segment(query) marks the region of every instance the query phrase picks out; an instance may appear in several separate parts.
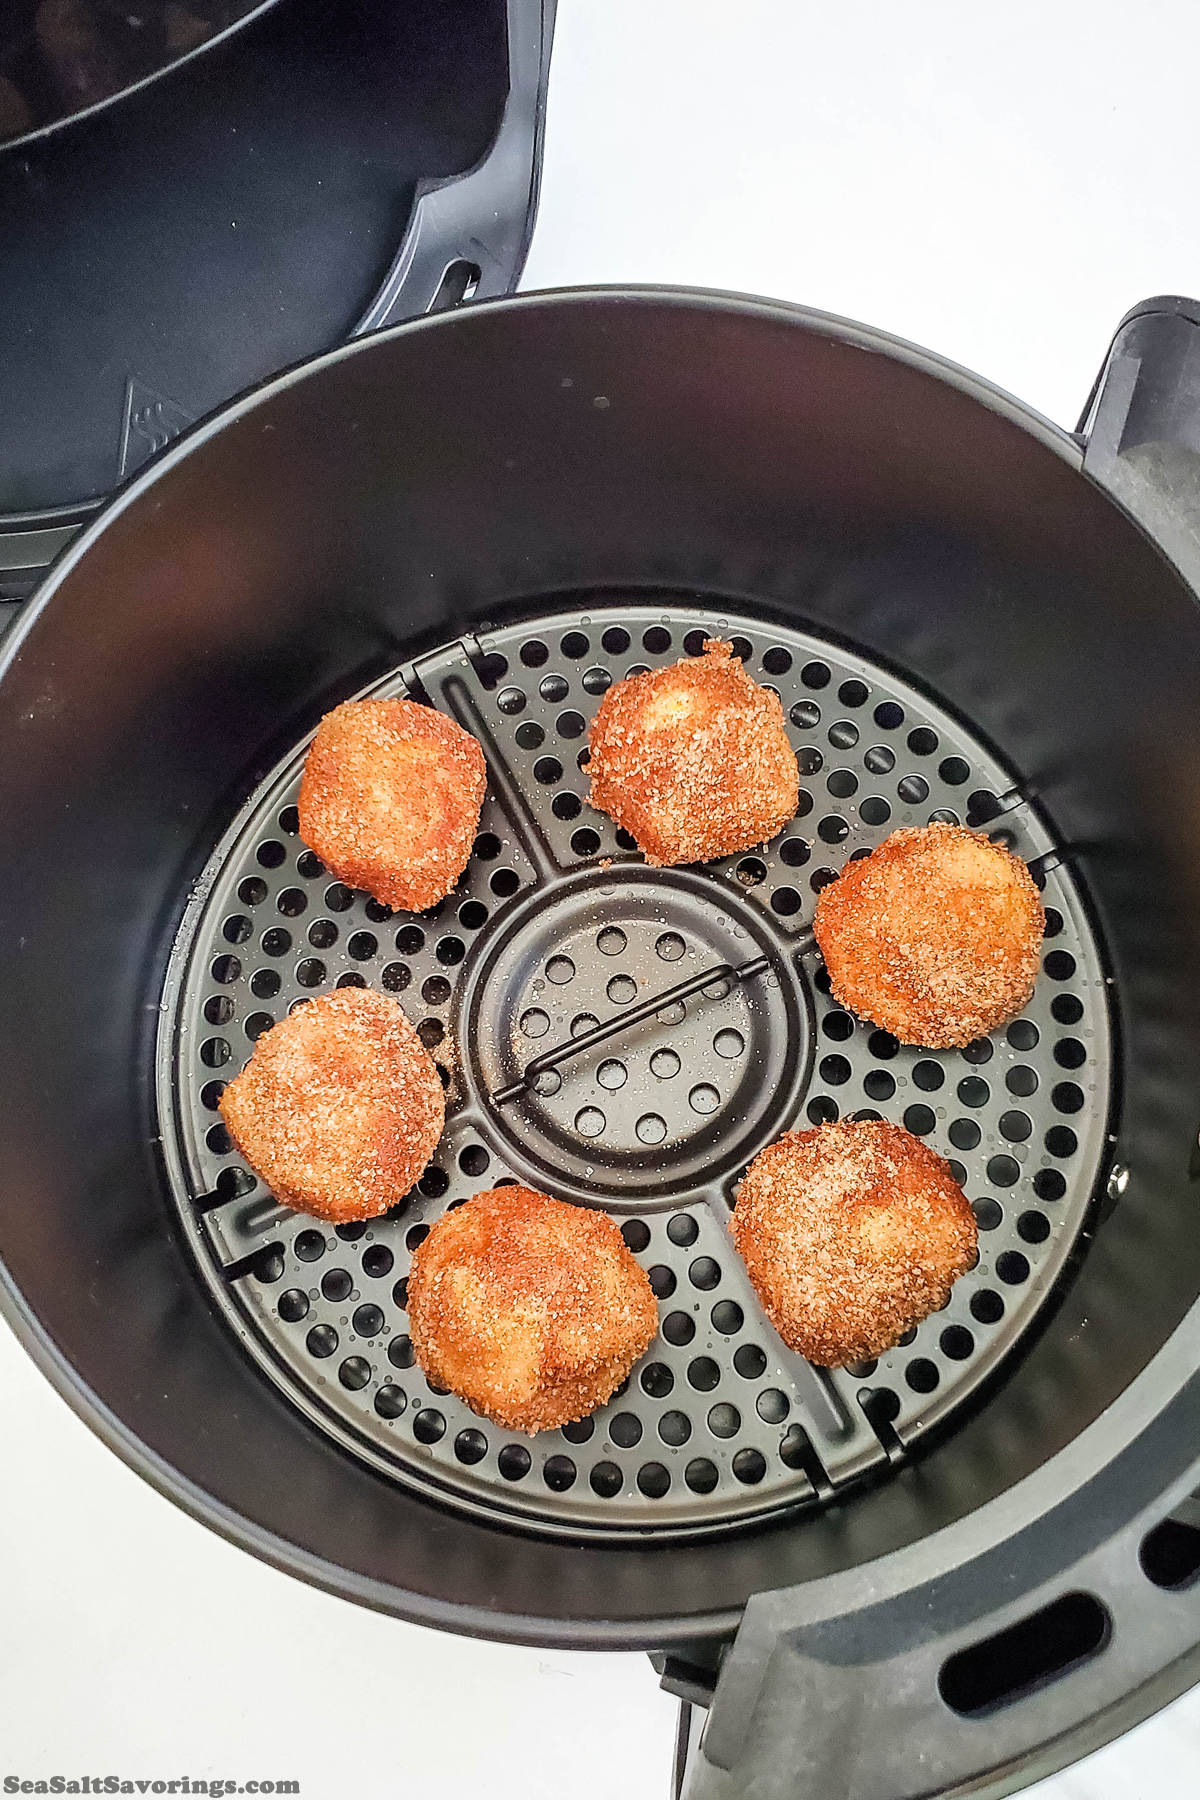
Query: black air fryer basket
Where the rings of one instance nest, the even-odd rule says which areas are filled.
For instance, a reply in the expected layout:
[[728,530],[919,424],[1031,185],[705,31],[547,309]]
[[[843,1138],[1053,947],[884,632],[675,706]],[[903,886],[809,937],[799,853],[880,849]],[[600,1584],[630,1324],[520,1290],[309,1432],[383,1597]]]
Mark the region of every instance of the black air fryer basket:
[[[950,364],[849,323],[770,302],[653,290],[529,296],[392,329],[306,364],[190,431],[131,483],[61,559],[8,638],[0,676],[2,1061],[0,1249],[7,1316],[58,1387],[125,1459],[192,1512],[267,1560],[362,1603],[459,1631],[521,1641],[648,1649],[683,1708],[678,1781],[695,1800],[843,1795],[859,1800],[1012,1790],[1147,1714],[1196,1675],[1200,1386],[1200,1244],[1193,1226],[1200,1169],[1200,646],[1193,383],[1200,315],[1188,302],[1153,301],[1123,322],[1078,435],[1068,435]],[[447,1206],[507,1178],[611,1211],[659,1297],[660,1337],[595,1418],[531,1440],[498,1430],[421,1375],[406,1330],[408,1257]],[[728,1213],[745,1164],[786,1127],[843,1116],[893,1119],[953,1160],[980,1223],[980,1261],[946,1306],[878,1362],[825,1372],[787,1351],[765,1321],[728,1238]],[[809,930],[819,889],[894,828],[934,818],[986,829],[1031,863],[1048,913],[1043,973],[1022,1017],[960,1053],[910,1051],[836,1007]],[[380,1221],[333,1228],[280,1209],[232,1149],[215,1104],[262,1031],[308,995],[353,983],[396,993],[441,1067],[449,1114],[438,1154],[405,1204]],[[613,680],[693,654],[719,634],[782,699],[803,776],[798,817],[755,854],[656,872],[587,800],[587,725]],[[473,858],[453,895],[424,915],[395,914],[334,881],[297,836],[296,786],[309,734],[331,704],[365,692],[404,694],[456,716],[484,745],[490,785]]]

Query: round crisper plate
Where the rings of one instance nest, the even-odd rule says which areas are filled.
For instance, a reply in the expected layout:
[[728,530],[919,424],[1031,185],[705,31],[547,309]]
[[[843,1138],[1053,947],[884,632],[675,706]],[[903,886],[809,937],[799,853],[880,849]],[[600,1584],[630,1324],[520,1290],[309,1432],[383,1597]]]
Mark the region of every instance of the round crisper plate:
[[[377,1469],[471,1509],[503,1512],[539,1531],[698,1532],[835,1496],[846,1484],[890,1463],[966,1401],[1028,1329],[1070,1257],[1101,1173],[1110,1095],[1110,1033],[1104,969],[1079,896],[1038,811],[966,727],[891,674],[821,640],[721,610],[637,596],[633,604],[588,603],[453,644],[399,670],[371,692],[412,694],[452,714],[483,743],[491,778],[474,855],[453,896],[423,915],[395,914],[333,880],[297,836],[296,800],[305,743],[250,797],[215,851],[183,918],[164,993],[158,1071],[161,1130],[175,1204],[212,1289],[248,1350],[312,1421]],[[615,1399],[583,1423],[528,1440],[495,1427],[426,1380],[412,1358],[405,1309],[409,1254],[441,1213],[482,1188],[513,1179],[610,1211],[648,1273],[660,1304],[660,1335]],[[786,1128],[844,1116],[885,1117],[917,1133],[951,1160],[980,1221],[980,1260],[940,1312],[876,1364],[824,1372],[787,1350],[766,1321],[728,1236],[728,1214],[747,1161]],[[837,1008],[810,936],[816,892],[895,828],[933,818],[985,827],[1032,863],[1048,913],[1044,971],[1022,1017],[961,1053],[910,1050]],[[439,1063],[449,1100],[445,1138],[416,1190],[384,1219],[334,1228],[281,1209],[233,1153],[215,1104],[263,1029],[314,994],[351,982],[396,994]],[[628,837],[587,806],[586,730],[610,682],[700,651],[707,635],[732,639],[751,673],[780,693],[803,775],[798,817],[776,840],[752,854],[681,869],[648,870]],[[700,987],[565,1061],[501,1104],[531,1059],[712,967],[755,970]]]

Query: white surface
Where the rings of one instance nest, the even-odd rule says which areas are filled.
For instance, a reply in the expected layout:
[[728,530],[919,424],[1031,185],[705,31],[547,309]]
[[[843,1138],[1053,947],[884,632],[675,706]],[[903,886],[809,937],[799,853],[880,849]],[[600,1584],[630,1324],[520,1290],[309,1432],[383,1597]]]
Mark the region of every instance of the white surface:
[[1194,205],[1196,71],[1200,61],[1200,8],[1191,0],[1005,0],[1004,5],[955,0],[859,0],[854,6],[782,0],[560,0],[540,216],[523,286],[652,280],[755,291],[842,313],[918,341],[986,375],[1060,422],[1073,426],[1118,319],[1135,301],[1160,292],[1200,293],[1200,221]]
[[[862,0],[854,7],[777,0],[560,0],[541,213],[524,286],[633,281],[681,282],[774,294],[859,318],[922,342],[976,369],[1070,426],[1120,316],[1135,300],[1163,290],[1200,293],[1200,227],[1193,201],[1195,71],[1200,62],[1200,9],[1191,1],[1014,0],[984,9],[955,0]],[[91,1439],[0,1327],[0,1777],[119,1773],[131,1779],[298,1777],[306,1800],[392,1799],[666,1800],[675,1717],[643,1658],[546,1654],[454,1640],[360,1611],[253,1562],[175,1511]],[[1031,1792],[1040,1800],[1196,1800],[1200,1701],[1192,1695],[1126,1739]]]
[[0,1495],[0,1780],[119,1775],[126,1779],[299,1779],[301,1800],[488,1800],[668,1800],[675,1714],[643,1656],[542,1652],[454,1638],[365,1611],[274,1571],[184,1516],[119,1462],[58,1399],[4,1326],[0,1324],[0,1436],[5,1447]]

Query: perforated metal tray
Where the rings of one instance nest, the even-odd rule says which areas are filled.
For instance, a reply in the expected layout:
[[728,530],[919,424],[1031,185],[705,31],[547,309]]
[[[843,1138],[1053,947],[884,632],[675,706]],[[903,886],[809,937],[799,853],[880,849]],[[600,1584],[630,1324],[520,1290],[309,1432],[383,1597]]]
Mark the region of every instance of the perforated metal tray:
[[[907,1451],[966,1402],[1028,1330],[1073,1252],[1106,1155],[1111,1056],[1106,977],[1081,899],[1037,806],[962,724],[893,675],[816,638],[720,610],[640,596],[554,612],[426,655],[369,691],[428,699],[481,739],[490,783],[474,855],[453,896],[423,915],[395,914],[333,881],[298,838],[295,806],[305,742],[250,797],[216,848],[183,918],[164,993],[157,1074],[162,1135],[174,1202],[212,1290],[249,1352],[314,1423],[389,1476],[541,1531],[673,1534],[714,1530],[786,1507],[820,1504]],[[423,1378],[406,1333],[405,1280],[411,1250],[445,1208],[507,1178],[609,1210],[649,1274],[660,1304],[660,1335],[619,1395],[586,1422],[528,1440],[496,1428]],[[822,1372],[787,1350],[766,1321],[727,1233],[739,1176],[754,1154],[788,1127],[840,1116],[881,1116],[907,1126],[952,1160],[981,1225],[979,1266],[956,1285],[949,1304],[876,1364]],[[988,828],[1032,864],[1048,913],[1044,971],[1022,1018],[962,1052],[918,1052],[851,1018],[832,1002],[809,929],[818,888],[896,828],[935,818]],[[396,994],[437,1059],[448,1092],[446,1135],[415,1192],[383,1220],[333,1229],[280,1208],[235,1155],[215,1109],[222,1085],[247,1062],[256,1035],[308,996],[353,982]],[[648,870],[629,839],[586,805],[586,729],[610,682],[698,651],[707,635],[732,638],[752,673],[780,693],[803,775],[797,819],[762,851],[685,869]],[[494,1100],[536,1054],[707,968],[758,960],[758,975],[710,984],[565,1062],[504,1105]]]

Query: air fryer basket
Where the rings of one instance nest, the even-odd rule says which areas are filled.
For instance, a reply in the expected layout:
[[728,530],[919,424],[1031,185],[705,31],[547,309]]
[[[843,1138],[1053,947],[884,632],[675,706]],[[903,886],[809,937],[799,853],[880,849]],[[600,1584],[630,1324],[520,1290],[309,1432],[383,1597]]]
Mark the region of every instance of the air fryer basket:
[[[0,681],[3,793],[0,1251],[8,1312],[46,1368],[109,1441],[176,1499],[261,1555],[362,1602],[454,1628],[518,1639],[653,1648],[675,1688],[706,1699],[730,1637],[695,1793],[932,1793],[1062,1755],[1137,1688],[1142,1711],[1180,1683],[1196,1638],[1190,1600],[1141,1572],[1137,1546],[1192,1486],[1200,1249],[1194,1231],[1200,1020],[1194,922],[1200,883],[1199,636],[1193,594],[1106,491],[1122,430],[1108,431],[1110,464],[963,373],[863,329],[767,303],[650,292],[564,295],[490,304],[386,334],[305,367],[187,436],[70,550],[9,642]],[[414,1368],[404,1332],[404,1271],[412,1244],[443,1207],[504,1176],[612,1209],[660,1295],[661,1337],[594,1425],[525,1442],[485,1427]],[[723,1232],[739,1170],[781,1128],[839,1110],[903,1119],[960,1164],[982,1224],[980,1263],[945,1310],[876,1367],[822,1375],[788,1354],[763,1322]],[[1045,973],[1021,1022],[961,1055],[900,1051],[832,1006],[808,932],[815,889],[853,853],[933,813],[1003,834],[1034,864],[1050,914]],[[350,979],[396,991],[444,1067],[451,1117],[435,1165],[395,1217],[333,1232],[277,1209],[233,1154],[212,1105],[266,1023],[312,992]],[[585,801],[585,724],[610,679],[696,651],[706,633],[728,635],[783,698],[804,770],[802,816],[761,853],[654,873]],[[492,781],[479,843],[459,890],[431,916],[392,915],[333,883],[296,837],[295,786],[306,737],[329,704],[365,689],[408,693],[454,712],[484,741]],[[978,1697],[954,1656],[1077,1587],[1084,1598],[1034,1637],[1064,1651]],[[569,1052],[522,1084],[524,1066],[553,1045]]]
[[[450,899],[414,919],[336,884],[296,835],[301,749],[266,779],[215,853],[183,922],[166,988],[158,1067],[159,1117],[181,1221],[220,1303],[287,1393],[373,1465],[465,1504],[572,1531],[659,1533],[732,1524],[784,1506],[832,1502],[850,1482],[887,1469],[967,1401],[1034,1321],[1076,1245],[1107,1149],[1109,1044],[1105,978],[1080,900],[1043,823],[995,760],[905,683],[809,636],[713,610],[673,609],[664,594],[652,606],[591,600],[426,656],[377,691],[413,691],[448,709],[485,744],[492,786],[472,863]],[[408,1257],[444,1209],[505,1178],[610,1209],[660,1300],[661,1333],[618,1395],[589,1419],[525,1442],[490,1427],[416,1368],[405,1318]],[[893,1118],[951,1157],[984,1232],[979,1266],[956,1285],[950,1304],[878,1361],[828,1372],[789,1352],[769,1326],[726,1230],[740,1170],[784,1128],[840,1115]],[[810,932],[816,893],[851,856],[865,853],[899,824],[982,819],[1033,865],[1049,909],[1045,980],[1019,1021],[959,1053],[916,1052],[853,1020],[831,999]],[[399,994],[443,1072],[450,1117],[439,1151],[408,1201],[382,1221],[325,1229],[278,1206],[239,1159],[215,1111],[225,1080],[248,1060],[256,1037],[311,994],[352,982]],[[648,871],[626,835],[586,807],[586,723],[612,679],[702,648],[723,633],[784,699],[805,777],[798,818],[762,856],[730,856],[702,870]],[[527,1063],[574,1048],[521,1089]]]

